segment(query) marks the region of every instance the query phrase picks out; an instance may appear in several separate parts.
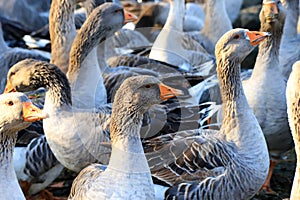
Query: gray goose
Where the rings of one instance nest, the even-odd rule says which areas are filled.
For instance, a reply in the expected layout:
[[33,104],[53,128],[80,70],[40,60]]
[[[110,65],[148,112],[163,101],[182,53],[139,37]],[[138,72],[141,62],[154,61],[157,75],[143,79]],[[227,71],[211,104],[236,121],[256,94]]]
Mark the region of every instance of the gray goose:
[[285,22],[282,38],[280,46],[279,57],[280,63],[282,67],[281,68],[282,71],[285,78],[288,79],[289,76],[292,69],[292,65],[298,60],[300,59],[300,52],[298,46],[299,48],[300,40],[300,36],[297,31],[297,25],[299,13],[299,0],[286,0],[285,2],[285,6],[287,9],[286,19]]
[[4,94],[0,95],[0,105],[1,109],[0,116],[0,149],[1,153],[0,160],[0,174],[1,180],[0,185],[1,199],[17,199],[15,200],[25,199],[25,198],[18,183],[16,175],[13,166],[13,156],[14,146],[16,142],[17,136],[17,132],[29,126],[31,122],[37,121],[45,118],[47,115],[43,113],[40,109],[34,106],[27,97],[27,96],[21,93],[14,93],[10,94]]
[[[262,186],[268,173],[269,163],[269,158],[267,146],[263,133],[248,103],[242,86],[242,82],[240,78],[240,65],[243,60],[254,48],[254,47],[268,37],[270,33],[262,32],[252,32],[245,29],[233,29],[222,36],[216,45],[217,71],[223,103],[223,122],[220,131],[208,130],[194,130],[162,136],[149,141],[145,147],[145,154],[148,159],[152,157],[149,163],[150,169],[154,177],[162,177],[171,187],[165,193],[165,199],[248,199],[254,195]],[[195,136],[195,132],[198,132],[198,136]]]
[[[47,119],[43,120],[43,128],[49,145],[55,156],[60,162],[64,166],[74,171],[79,171],[91,162],[96,162],[107,163],[109,157],[110,156],[102,153],[107,152],[105,147],[96,146],[96,143],[109,141],[108,129],[110,114],[110,109],[107,113],[105,108],[99,113],[88,110],[81,110],[72,106],[71,95],[71,91],[67,77],[58,67],[52,64],[31,59],[27,59],[18,63],[11,68],[8,75],[8,83],[6,91],[9,92],[11,91],[9,84],[11,84],[18,91],[29,91],[43,86],[46,90],[44,109],[51,116]],[[102,155],[95,154],[97,152]]]
[[288,124],[286,109],[286,100],[285,95],[286,83],[286,79],[281,72],[281,64],[279,61],[279,50],[285,18],[285,9],[278,0],[264,0],[260,14],[261,27],[260,31],[266,31],[271,32],[272,36],[264,40],[259,46],[259,51],[253,71],[249,79],[243,81],[244,91],[250,106],[252,109],[262,129],[266,139],[271,159],[270,171],[265,183],[262,188],[268,192],[272,192],[270,185],[270,181],[273,169],[276,163],[275,161],[285,156],[285,153],[293,147],[292,138]]
[[226,11],[226,0],[206,0],[205,5],[205,12],[206,12],[204,24],[203,29],[199,32],[194,32],[186,33],[189,35],[203,46],[207,52],[213,55],[215,46],[220,37],[226,32],[232,29],[232,25],[228,15]]
[[172,65],[177,66],[184,72],[192,72],[198,70],[198,71],[210,68],[205,72],[209,74],[210,69],[215,67],[214,62],[213,56],[208,53],[201,45],[190,37],[186,36],[183,31],[183,21],[185,9],[183,0],[170,0],[170,9],[168,17],[166,22],[163,28],[155,40],[150,51],[149,58]]
[[68,1],[52,0],[51,4],[49,16],[49,30],[52,49],[51,56],[51,63],[57,65],[65,73],[67,72],[69,63],[69,56],[72,44],[74,39],[76,35],[76,29],[74,19],[74,12],[77,4],[81,2],[85,2],[86,10],[93,6],[93,0],[66,0]]
[[297,157],[297,161],[296,170],[290,197],[290,200],[296,200],[300,198],[300,176],[299,172],[300,166],[300,150],[299,141],[300,143],[299,130],[299,110],[300,92],[299,88],[300,76],[300,61],[296,61],[298,62],[294,63],[292,71],[288,80],[286,93],[287,103],[287,109],[289,121],[289,123],[293,137],[293,138],[295,145],[295,149]]
[[69,67],[67,73],[68,80],[69,80],[72,92],[72,101],[74,107],[85,109],[91,109],[96,108],[107,103],[106,89],[103,83],[103,81],[101,69],[105,69],[107,65],[99,67],[97,55],[98,51],[97,45],[99,44],[107,38],[112,36],[115,32],[122,28],[124,24],[135,19],[136,17],[119,6],[118,4],[106,3],[99,6],[92,11],[76,36],[72,45],[70,53]]
[[151,177],[151,173],[143,149],[142,143],[140,139],[140,130],[142,123],[143,115],[152,105],[157,104],[164,100],[168,99],[181,94],[181,91],[174,89],[163,84],[156,78],[152,76],[138,76],[136,77],[131,77],[125,80],[117,91],[113,105],[111,121],[110,127],[112,151],[109,163],[105,171],[101,171],[101,166],[95,164],[83,169],[74,181],[71,189],[71,193],[68,199],[113,199],[154,199],[154,186]]
[[260,16],[261,26],[260,30],[271,32],[272,36],[263,41],[259,46],[259,51],[251,77],[243,83],[247,99],[261,127],[266,139],[271,159],[270,173],[262,189],[269,191],[272,191],[269,184],[273,169],[277,160],[285,156],[285,153],[293,148],[293,144],[292,137],[288,123],[285,92],[286,88],[286,78],[281,72],[282,66],[279,60],[279,52],[281,37],[283,32],[285,17],[285,10],[281,3],[276,0],[264,0]]

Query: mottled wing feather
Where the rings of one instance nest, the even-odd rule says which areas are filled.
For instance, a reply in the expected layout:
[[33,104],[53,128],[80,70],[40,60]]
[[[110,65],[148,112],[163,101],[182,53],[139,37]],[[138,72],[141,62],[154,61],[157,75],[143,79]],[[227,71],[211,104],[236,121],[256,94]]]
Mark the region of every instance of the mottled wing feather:
[[58,162],[56,158],[52,152],[48,144],[44,135],[41,135],[41,136],[32,140],[27,147],[26,152],[26,162],[24,170],[24,173],[28,175],[28,176],[32,178],[32,182],[41,182],[45,180],[40,180],[37,178],[42,177],[41,175],[45,173],[53,167],[58,164]]
[[176,184],[182,182],[189,182],[200,181],[208,177],[213,177],[224,173],[226,164],[229,160],[229,157],[220,154],[225,148],[229,148],[223,144],[224,140],[216,138],[215,131],[199,130],[192,131],[184,131],[179,134],[172,134],[161,136],[150,141],[144,142],[145,147],[145,152],[152,175],[160,180],[165,182],[170,185]]
[[102,173],[105,169],[106,168],[104,165],[98,164],[92,164],[82,170],[74,180],[72,186],[68,199],[78,199],[82,200],[85,199],[86,193],[92,185],[94,180],[96,180]]

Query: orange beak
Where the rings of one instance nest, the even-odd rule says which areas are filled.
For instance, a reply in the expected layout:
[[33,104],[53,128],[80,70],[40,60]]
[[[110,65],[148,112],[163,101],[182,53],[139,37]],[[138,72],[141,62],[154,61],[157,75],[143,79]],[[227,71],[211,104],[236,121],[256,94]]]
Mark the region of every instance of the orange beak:
[[278,13],[277,3],[276,5],[275,1],[270,1],[268,2],[264,2],[263,5],[262,10],[263,8],[264,14],[266,19],[271,22],[275,21],[275,19],[277,19],[279,11]]
[[16,90],[15,89],[9,81],[7,81],[6,86],[4,92],[5,93],[16,92]]
[[178,96],[183,95],[183,92],[182,91],[168,86],[164,84],[160,83],[159,85],[160,91],[160,98],[161,100],[165,100]]
[[133,22],[137,20],[139,18],[137,16],[125,10],[124,11],[124,24],[131,22]]
[[270,36],[271,36],[271,34],[267,32],[251,31],[247,31],[247,36],[249,37],[250,43],[251,45],[255,46],[259,44],[261,42],[266,38]]
[[48,117],[49,116],[42,111],[42,110],[35,106],[30,102],[24,102],[23,105],[23,118],[25,122],[33,122],[38,121],[44,119]]

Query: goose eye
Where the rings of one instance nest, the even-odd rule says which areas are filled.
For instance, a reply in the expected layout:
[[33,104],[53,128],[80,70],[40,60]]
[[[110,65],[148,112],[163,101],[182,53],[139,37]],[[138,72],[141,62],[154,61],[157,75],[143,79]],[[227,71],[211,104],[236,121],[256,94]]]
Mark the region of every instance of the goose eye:
[[13,101],[9,101],[7,104],[7,105],[12,106],[14,105]]
[[145,88],[151,88],[153,86],[151,84],[147,84],[146,86],[145,84]]
[[117,13],[121,11],[122,10],[115,10],[114,13]]
[[239,35],[236,35],[232,38],[237,39],[241,38],[240,37]]

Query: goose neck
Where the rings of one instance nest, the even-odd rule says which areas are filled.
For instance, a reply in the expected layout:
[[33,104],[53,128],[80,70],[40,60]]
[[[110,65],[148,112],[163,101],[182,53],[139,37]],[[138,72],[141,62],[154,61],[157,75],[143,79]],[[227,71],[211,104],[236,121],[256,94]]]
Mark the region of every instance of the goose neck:
[[185,11],[185,7],[184,0],[171,0],[170,3],[170,7],[168,16],[166,22],[164,26],[165,29],[171,29],[175,31],[179,31],[182,32],[183,30],[183,26]]
[[284,28],[284,33],[283,38],[286,39],[296,38],[298,34],[297,32],[297,28],[299,11],[299,0],[287,0],[287,11]]
[[35,78],[42,82],[41,87],[45,87],[46,89],[45,105],[45,109],[49,107],[60,107],[64,105],[69,105],[70,107],[72,103],[71,96],[71,92],[70,88],[69,83],[65,75],[59,69],[55,68],[49,69],[51,68],[44,67],[43,70],[40,70],[39,74],[36,75]]
[[[150,173],[149,167],[145,156],[140,138],[140,130],[142,122],[142,114],[134,109],[130,109],[122,108],[115,108],[113,105],[113,114],[112,114],[110,127],[111,133],[111,137],[112,151],[108,167],[130,173]],[[123,163],[121,167],[119,163]]]
[[65,74],[68,68],[69,62],[69,54],[71,49],[72,43],[76,35],[76,29],[75,24],[74,13],[76,6],[73,1],[63,0],[65,1],[57,0],[52,0],[49,16],[49,28],[51,44],[53,51],[51,51],[51,62],[59,67]]
[[271,37],[268,37],[263,40],[259,45],[259,51],[258,56],[268,56],[272,58],[271,60],[275,58],[275,57],[278,59],[280,44],[282,36],[283,28],[283,22],[273,22],[267,23],[269,22],[265,22],[261,24],[261,29],[259,30],[265,32],[269,32],[271,33]]
[[137,110],[138,108],[134,106],[131,107],[127,106],[116,106],[114,105],[118,104],[115,100],[114,102],[113,109],[111,119],[110,132],[111,130],[111,139],[112,145],[114,145],[120,149],[121,149],[128,152],[137,153],[143,153],[143,150],[140,139],[140,130],[142,122],[142,113]]
[[3,127],[0,127],[0,174],[3,175],[3,174],[7,176],[6,178],[15,177],[15,175],[13,167],[13,152],[16,141],[17,134],[15,133],[9,133]]
[[203,30],[203,34],[209,38],[212,38],[214,45],[217,41],[224,33],[232,28],[231,22],[228,16],[225,5],[225,1],[223,0],[210,0],[206,1],[206,14],[204,22]]
[[218,62],[217,67],[221,93],[223,104],[222,108],[223,120],[221,130],[226,136],[227,140],[232,141],[239,147],[241,151],[246,153],[253,152],[253,147],[256,147],[262,150],[265,150],[265,154],[267,157],[267,148],[265,140],[263,134],[255,117],[249,105],[243,90],[242,83],[240,77],[240,62],[232,60],[225,59]]
[[[101,24],[99,20],[95,22],[93,20],[89,20],[88,22],[84,24],[78,33],[73,43],[70,54],[70,62],[69,64],[70,66],[67,74],[70,81],[70,82],[74,82],[78,73],[79,69],[83,66],[82,64],[83,62],[95,47],[103,41],[105,41],[105,39],[113,31],[109,29],[108,30],[105,26],[101,26]],[[97,29],[97,31],[91,29]],[[100,67],[95,66],[98,68]]]
[[[236,61],[224,58],[217,60],[217,65],[218,77],[220,85],[221,94],[223,102],[230,102],[235,101],[241,97],[243,96],[243,92],[242,85],[240,77],[240,64],[236,63],[238,62]],[[237,66],[234,65],[239,65]]]

